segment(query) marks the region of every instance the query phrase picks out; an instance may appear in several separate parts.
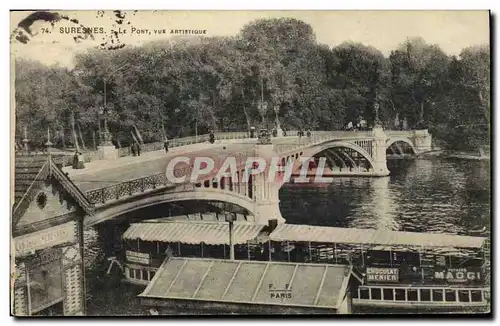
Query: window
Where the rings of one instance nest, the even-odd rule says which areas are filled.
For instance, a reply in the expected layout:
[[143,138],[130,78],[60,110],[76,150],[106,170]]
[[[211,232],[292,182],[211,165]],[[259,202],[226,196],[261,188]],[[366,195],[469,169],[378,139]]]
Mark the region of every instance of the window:
[[374,300],[379,300],[383,299],[381,297],[381,289],[379,288],[371,288],[371,298]]
[[406,300],[405,293],[405,289],[395,289],[395,296],[396,300],[400,301],[404,301]]
[[142,272],[142,278],[140,279],[147,281],[149,281],[149,275],[148,271],[144,270],[140,271]]
[[431,290],[427,289],[421,289],[420,292],[420,301],[431,301]]
[[433,300],[434,301],[439,301],[437,302],[443,301],[443,290],[441,289],[434,289],[436,290],[432,290]]
[[361,288],[363,289],[360,289],[360,299],[369,299],[369,289],[365,288]]
[[383,289],[383,296],[384,300],[394,300],[394,294],[393,289]]
[[467,290],[459,290],[458,293],[458,298],[460,302],[469,302],[469,291]]
[[209,188],[210,186],[210,180],[205,180],[204,182],[204,186],[205,188]]
[[45,207],[47,203],[47,197],[45,193],[41,192],[42,193],[39,193],[36,199],[37,204],[40,209],[46,208]]
[[471,293],[471,301],[474,302],[481,302],[482,300],[482,295],[480,290],[472,290]]
[[414,289],[408,289],[407,291],[407,295],[408,301],[418,301],[418,290]]
[[454,290],[445,290],[445,301],[450,302],[456,301],[456,291]]
[[150,276],[150,280],[152,280],[153,279],[155,275],[155,271],[151,271],[149,272]]

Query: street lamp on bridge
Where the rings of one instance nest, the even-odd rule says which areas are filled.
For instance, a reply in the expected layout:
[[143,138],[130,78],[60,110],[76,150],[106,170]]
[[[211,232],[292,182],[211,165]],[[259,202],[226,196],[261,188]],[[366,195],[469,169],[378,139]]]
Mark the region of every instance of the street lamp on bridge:
[[101,139],[103,143],[103,145],[112,145],[111,139],[111,135],[108,128],[107,119],[107,115],[111,113],[111,110],[107,108],[104,106],[105,107],[101,107],[99,113],[102,118],[103,118],[104,122],[104,130],[101,134]]
[[268,104],[264,101],[263,92],[263,85],[262,76],[261,79],[261,98],[259,103],[258,104],[258,110],[262,118],[261,127],[258,134],[259,143],[262,144],[270,144],[271,142],[268,127],[267,129],[266,115],[268,108]]
[[374,127],[380,127],[382,123],[381,122],[379,118],[379,103],[377,102],[374,103],[375,116]]

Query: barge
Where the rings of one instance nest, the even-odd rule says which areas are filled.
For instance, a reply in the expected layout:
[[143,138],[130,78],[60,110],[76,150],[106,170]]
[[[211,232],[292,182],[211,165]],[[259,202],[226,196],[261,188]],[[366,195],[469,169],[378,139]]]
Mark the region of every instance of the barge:
[[[260,225],[252,223],[236,222],[233,228],[234,259],[239,260],[318,264],[348,265],[361,279],[361,284],[352,294],[353,307],[364,308],[368,307],[410,310],[447,311],[475,309],[482,312],[490,309],[490,283],[489,240],[484,237],[478,237],[425,233],[283,224]],[[123,236],[125,250],[124,261],[126,282],[144,286],[148,285],[165,259],[171,257],[230,259],[229,227],[227,222],[185,221],[156,221],[132,224]]]

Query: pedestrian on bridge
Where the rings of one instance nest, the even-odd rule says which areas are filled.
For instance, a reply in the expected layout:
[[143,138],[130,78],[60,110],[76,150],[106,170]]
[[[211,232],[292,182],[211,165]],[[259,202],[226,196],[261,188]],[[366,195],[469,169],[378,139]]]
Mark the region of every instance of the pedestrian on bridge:
[[131,151],[133,156],[136,156],[136,152],[135,143],[133,143],[130,147]]
[[169,144],[168,139],[165,139],[164,144],[164,148],[166,153],[168,153],[169,149]]
[[252,126],[250,128],[250,138],[255,138],[255,128],[256,127]]
[[82,153],[80,152],[76,153],[78,154],[77,159],[78,160],[77,165],[77,169],[83,169],[85,168],[84,161],[84,157]]
[[136,147],[137,155],[140,156],[141,148],[139,144],[137,143],[136,142]]
[[307,132],[307,137],[311,137],[311,132],[309,129]]
[[213,132],[211,131],[209,135],[209,141],[212,145],[215,141],[215,136]]

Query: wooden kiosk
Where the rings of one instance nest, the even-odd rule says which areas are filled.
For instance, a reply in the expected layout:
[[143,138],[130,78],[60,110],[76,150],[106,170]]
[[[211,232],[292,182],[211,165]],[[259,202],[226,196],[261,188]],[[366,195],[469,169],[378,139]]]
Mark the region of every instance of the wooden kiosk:
[[15,159],[15,171],[13,207],[11,224],[12,228],[11,249],[11,274],[12,314],[16,316],[63,315],[85,315],[85,281],[83,257],[83,216],[93,214],[93,207],[82,193],[60,169],[49,155],[17,155]]

